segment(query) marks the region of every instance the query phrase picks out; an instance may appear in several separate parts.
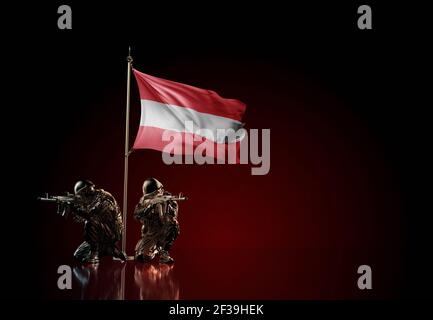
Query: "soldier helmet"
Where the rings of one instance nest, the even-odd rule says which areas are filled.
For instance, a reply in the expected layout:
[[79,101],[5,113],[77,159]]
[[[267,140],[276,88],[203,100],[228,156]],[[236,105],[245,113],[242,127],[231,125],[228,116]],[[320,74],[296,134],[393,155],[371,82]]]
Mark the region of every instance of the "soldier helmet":
[[162,188],[163,186],[161,182],[154,178],[149,178],[145,180],[142,187],[144,195],[152,193]]
[[82,191],[89,187],[94,188],[95,186],[95,184],[89,180],[81,180],[77,182],[76,183],[74,187],[74,193],[77,194]]

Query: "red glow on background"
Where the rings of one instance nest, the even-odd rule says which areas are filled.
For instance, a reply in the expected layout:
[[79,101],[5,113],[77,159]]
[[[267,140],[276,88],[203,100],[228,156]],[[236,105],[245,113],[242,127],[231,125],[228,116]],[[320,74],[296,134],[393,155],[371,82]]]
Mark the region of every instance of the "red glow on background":
[[[141,194],[141,184],[145,178],[153,176],[160,180],[171,193],[183,192],[190,200],[180,203],[179,217],[181,233],[173,248],[173,257],[179,256],[175,267],[181,284],[180,297],[188,299],[207,298],[324,298],[359,297],[360,293],[345,281],[354,278],[357,265],[368,262],[383,270],[396,264],[401,257],[397,249],[401,239],[398,192],[393,182],[393,174],[382,153],[379,142],[374,139],[363,122],[350,112],[346,101],[317,80],[292,72],[282,72],[271,65],[256,62],[250,69],[227,61],[213,62],[207,72],[213,76],[204,76],[199,65],[174,63],[145,71],[156,76],[215,90],[223,96],[234,97],[248,104],[245,118],[246,128],[271,129],[271,169],[267,176],[251,176],[249,165],[164,165],[159,152],[148,150],[135,151],[130,157],[127,234],[127,252],[131,255],[140,235],[140,224],[132,218],[132,211]],[[82,177],[90,179],[113,194],[118,202],[122,203],[124,116],[124,88],[116,83],[115,88],[102,88],[88,104],[87,114],[70,133],[50,167],[51,174],[45,187],[50,192],[72,189],[73,183]],[[70,256],[82,237],[81,227],[54,215],[55,208],[41,206],[41,235],[44,245],[45,264],[51,266]],[[131,111],[131,137],[135,135],[139,121],[140,104],[137,89],[133,83]],[[387,297],[394,295],[390,275],[379,286],[375,296]],[[252,288],[248,285],[253,278],[255,282]],[[81,162],[77,166],[77,153]],[[398,266],[391,274],[399,272]]]

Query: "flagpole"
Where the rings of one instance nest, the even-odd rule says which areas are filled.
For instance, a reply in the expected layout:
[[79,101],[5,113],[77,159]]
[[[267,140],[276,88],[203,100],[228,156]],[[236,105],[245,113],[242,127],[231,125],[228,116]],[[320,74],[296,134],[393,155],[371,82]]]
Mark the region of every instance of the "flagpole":
[[132,65],[133,60],[131,54],[131,48],[129,47],[127,59],[128,64],[127,67],[127,90],[126,101],[125,138],[124,168],[124,174],[123,197],[123,221],[124,227],[122,235],[122,251],[126,253],[126,237],[127,215],[127,200],[128,178],[128,158],[130,153],[129,150],[129,125],[130,103],[130,81]]

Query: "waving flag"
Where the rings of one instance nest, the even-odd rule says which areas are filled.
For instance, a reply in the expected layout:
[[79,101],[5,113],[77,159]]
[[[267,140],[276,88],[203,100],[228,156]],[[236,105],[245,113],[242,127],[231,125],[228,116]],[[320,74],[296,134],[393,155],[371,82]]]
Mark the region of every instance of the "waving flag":
[[[243,136],[220,133],[227,131],[237,132],[242,126],[242,120],[246,107],[244,103],[234,99],[226,99],[219,96],[216,92],[151,76],[132,69],[138,84],[141,102],[141,113],[140,126],[132,149],[152,149],[162,151],[167,144],[176,145],[172,151],[176,154],[192,154],[197,147],[212,144],[211,148],[205,150],[215,150],[212,154],[205,155],[218,159],[220,150],[226,150],[230,147],[237,149],[237,161],[239,157],[239,146]],[[164,133],[180,136],[182,139],[167,141],[163,137]]]

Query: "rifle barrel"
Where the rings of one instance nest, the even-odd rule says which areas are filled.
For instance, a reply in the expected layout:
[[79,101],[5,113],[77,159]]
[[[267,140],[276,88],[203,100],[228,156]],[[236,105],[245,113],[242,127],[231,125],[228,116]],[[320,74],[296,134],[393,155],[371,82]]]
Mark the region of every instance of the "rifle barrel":
[[41,201],[50,202],[57,202],[57,199],[51,198],[38,197],[37,200]]

